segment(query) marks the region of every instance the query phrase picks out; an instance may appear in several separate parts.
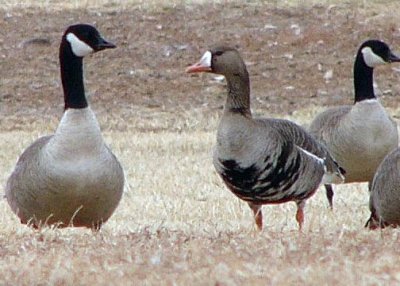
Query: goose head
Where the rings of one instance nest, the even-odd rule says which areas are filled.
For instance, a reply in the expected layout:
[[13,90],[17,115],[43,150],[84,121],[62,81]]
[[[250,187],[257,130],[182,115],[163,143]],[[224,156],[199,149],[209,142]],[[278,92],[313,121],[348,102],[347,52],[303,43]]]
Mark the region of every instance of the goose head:
[[400,58],[393,53],[387,44],[379,40],[368,40],[361,45],[358,53],[362,58],[364,62],[368,67],[373,68],[377,66],[382,65],[389,63],[396,62],[400,62]]
[[76,24],[68,27],[63,36],[62,41],[62,45],[69,45],[72,52],[76,57],[83,57],[89,54],[100,51],[106,49],[115,48],[116,46],[103,38],[95,27],[87,24]]
[[75,109],[82,109],[88,107],[88,104],[85,95],[83,77],[83,57],[96,52],[107,49],[115,48],[116,46],[103,38],[95,27],[87,24],[78,24],[69,26],[63,34],[59,50],[59,55],[61,76],[64,93],[65,106],[65,110],[72,108]]
[[228,113],[234,113],[251,117],[250,104],[250,84],[249,75],[244,62],[239,53],[236,49],[224,46],[221,46],[212,48],[205,52],[201,58],[200,61],[191,66],[186,69],[186,73],[207,72],[223,75],[227,82],[227,88],[228,94],[224,109]]
[[204,53],[199,62],[187,68],[186,72],[190,73],[201,72],[208,72],[223,75],[226,77],[234,75],[247,75],[247,71],[244,62],[239,53],[236,49],[230,47],[222,46],[218,46],[210,49]]

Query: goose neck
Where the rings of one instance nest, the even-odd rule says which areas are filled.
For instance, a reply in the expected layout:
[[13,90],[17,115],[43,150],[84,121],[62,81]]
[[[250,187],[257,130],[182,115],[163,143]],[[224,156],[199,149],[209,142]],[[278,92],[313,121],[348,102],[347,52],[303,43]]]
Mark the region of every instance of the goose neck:
[[377,99],[374,93],[373,82],[373,68],[367,66],[363,59],[362,54],[358,53],[354,66],[354,77],[355,99],[355,103],[365,100],[372,99]]
[[75,56],[72,51],[70,44],[63,38],[60,48],[59,56],[61,76],[64,95],[65,110],[70,109],[80,109],[88,107],[88,104],[86,99],[85,94],[83,79],[83,58]]
[[244,115],[251,116],[250,105],[250,82],[249,77],[247,71],[243,74],[234,74],[226,77],[227,82],[228,94],[225,106],[225,112],[235,113],[239,113]]

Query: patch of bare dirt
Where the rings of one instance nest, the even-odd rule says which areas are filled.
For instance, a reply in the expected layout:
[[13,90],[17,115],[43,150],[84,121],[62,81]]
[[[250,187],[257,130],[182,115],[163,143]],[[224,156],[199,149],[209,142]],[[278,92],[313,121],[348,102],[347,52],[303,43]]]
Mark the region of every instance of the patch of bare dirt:
[[[282,10],[263,5],[242,5],[226,3],[188,6],[179,5],[174,8],[161,8],[156,11],[144,11],[135,7],[122,11],[118,9],[90,10],[45,11],[36,9],[0,11],[0,107],[3,121],[8,117],[35,121],[35,117],[60,116],[63,106],[58,66],[58,44],[65,27],[75,22],[85,22],[95,24],[105,37],[117,44],[117,49],[97,54],[85,59],[86,87],[97,112],[105,112],[126,119],[135,116],[135,110],[145,107],[150,110],[172,112],[203,107],[205,113],[214,112],[221,108],[224,102],[225,91],[224,84],[216,82],[211,75],[188,75],[184,73],[185,67],[196,61],[209,46],[218,43],[226,43],[238,47],[247,63],[251,77],[253,106],[268,113],[287,115],[296,110],[309,107],[353,103],[352,69],[354,56],[359,45],[367,38],[381,38],[396,49],[400,43],[399,26],[394,16],[364,10],[360,12],[345,6],[303,8]],[[400,73],[393,71],[391,67],[382,67],[375,72],[376,78],[385,105],[395,108],[399,106]]]

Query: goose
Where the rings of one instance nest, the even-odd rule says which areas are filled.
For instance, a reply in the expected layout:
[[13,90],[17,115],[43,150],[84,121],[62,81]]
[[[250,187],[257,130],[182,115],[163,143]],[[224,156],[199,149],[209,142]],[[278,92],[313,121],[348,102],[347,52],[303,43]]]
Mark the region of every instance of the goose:
[[379,166],[373,179],[371,187],[369,207],[371,212],[370,218],[367,222],[366,227],[369,227],[370,229],[383,228],[387,226],[400,226],[400,148],[396,148],[386,156]]
[[59,52],[60,67],[64,98],[65,109],[56,131],[53,135],[41,137],[28,147],[19,158],[13,171],[7,181],[5,190],[6,198],[12,210],[20,219],[21,223],[37,228],[46,225],[60,227],[87,227],[96,230],[100,229],[101,225],[108,220],[118,205],[122,195],[124,186],[124,173],[120,163],[104,141],[100,129],[98,122],[85,97],[82,66],[84,56],[106,49],[116,48],[115,45],[105,40],[93,26],[86,24],[77,24],[68,27],[62,37]]
[[[373,85],[373,69],[380,65],[393,62],[399,62],[400,58],[394,55],[387,44],[378,40],[367,40],[359,47],[354,65],[354,85],[355,97],[354,104],[330,108],[317,115],[310,125],[309,131],[318,140],[325,145],[330,153],[346,171],[345,183],[360,182],[371,182],[377,168],[385,156],[391,151],[398,146],[398,138],[397,125],[391,118],[375,95]],[[325,184],[327,198],[331,209],[333,208],[333,187]]]
[[263,227],[262,204],[275,204],[293,201],[297,204],[296,220],[301,231],[304,219],[303,211],[306,199],[314,194],[321,182],[328,182],[335,183],[343,181],[343,171],[332,158],[324,146],[320,144],[300,126],[288,120],[271,118],[261,119],[253,119],[250,107],[250,83],[249,76],[245,63],[236,49],[224,46],[220,46],[210,49],[204,53],[199,62],[185,69],[187,73],[208,72],[223,75],[227,82],[227,95],[223,113],[218,126],[216,145],[213,156],[213,163],[216,170],[230,191],[242,200],[246,201],[253,212],[256,225],[260,231]]

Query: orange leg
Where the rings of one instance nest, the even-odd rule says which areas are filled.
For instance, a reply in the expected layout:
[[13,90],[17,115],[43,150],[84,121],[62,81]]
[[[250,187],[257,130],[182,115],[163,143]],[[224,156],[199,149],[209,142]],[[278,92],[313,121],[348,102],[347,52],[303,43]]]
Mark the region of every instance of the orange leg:
[[252,209],[254,216],[255,222],[259,231],[261,231],[263,228],[263,217],[261,207],[263,206],[256,204],[252,203],[248,203],[249,207]]
[[305,205],[305,201],[300,201],[302,202],[296,202],[297,206],[296,219],[299,225],[299,229],[300,231],[302,230],[302,226],[304,221],[304,214],[303,210]]

